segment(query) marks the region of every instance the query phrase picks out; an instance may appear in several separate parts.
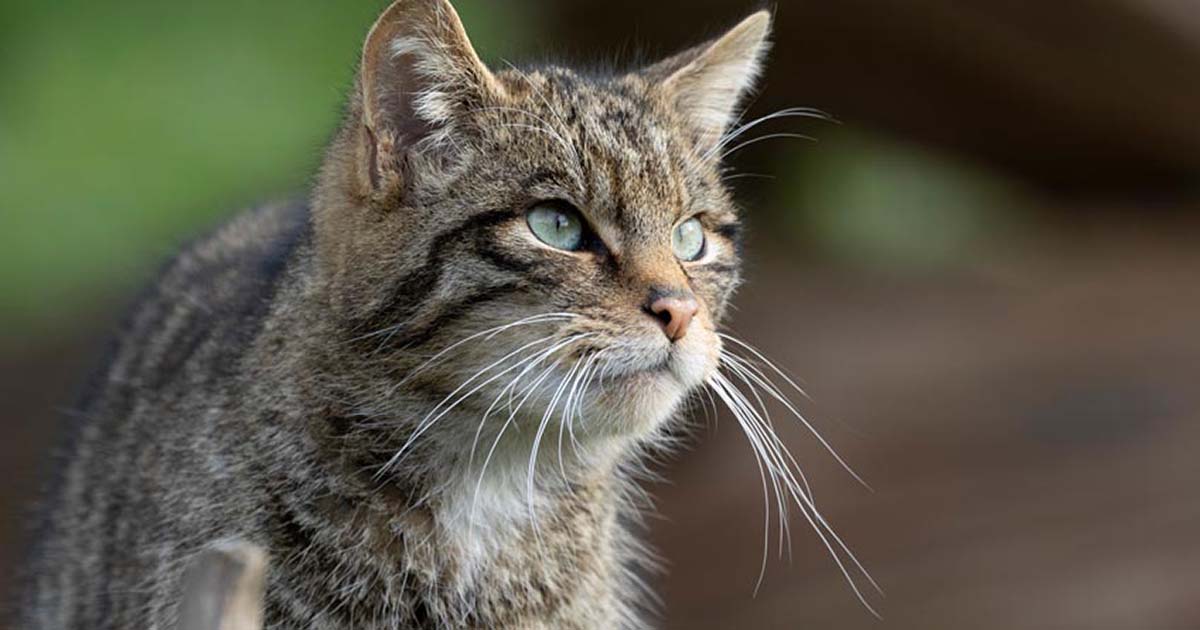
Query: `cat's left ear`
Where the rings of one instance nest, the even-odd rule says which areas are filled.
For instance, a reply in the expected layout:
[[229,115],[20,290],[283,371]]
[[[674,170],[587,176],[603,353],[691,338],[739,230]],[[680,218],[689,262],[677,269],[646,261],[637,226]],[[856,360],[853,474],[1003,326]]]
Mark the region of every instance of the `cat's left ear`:
[[699,144],[706,149],[717,145],[735,118],[738,106],[755,85],[762,72],[766,55],[770,47],[771,14],[764,10],[750,16],[721,37],[661,62],[645,70],[644,74],[653,82],[659,84],[664,93],[692,125],[698,136]]

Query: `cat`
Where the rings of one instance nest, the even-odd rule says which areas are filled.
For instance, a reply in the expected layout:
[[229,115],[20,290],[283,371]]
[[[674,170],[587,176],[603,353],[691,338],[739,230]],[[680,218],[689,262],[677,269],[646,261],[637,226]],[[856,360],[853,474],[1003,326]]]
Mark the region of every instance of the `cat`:
[[726,354],[718,327],[741,280],[739,211],[722,179],[722,158],[743,100],[756,86],[768,48],[772,15],[760,11],[710,42],[633,72],[594,76],[555,66],[493,70],[481,62],[449,0],[397,0],[370,29],[343,123],[331,142],[307,203],[269,205],[241,215],[180,253],[133,310],[115,343],[111,359],[80,404],[81,423],[47,507],[23,612],[23,627],[35,630],[177,627],[182,575],[191,559],[225,540],[249,541],[270,558],[264,608],[265,628],[401,628],[577,629],[646,627],[642,566],[651,555],[634,536],[631,476],[647,451],[667,438],[686,402],[713,383],[722,399],[737,395],[717,373]]

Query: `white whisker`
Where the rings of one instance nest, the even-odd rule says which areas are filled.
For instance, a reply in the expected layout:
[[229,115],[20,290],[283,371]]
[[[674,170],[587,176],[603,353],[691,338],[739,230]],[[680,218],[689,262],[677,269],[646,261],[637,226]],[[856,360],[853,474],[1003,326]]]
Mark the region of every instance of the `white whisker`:
[[[877,590],[883,592],[850,550],[826,521],[816,508],[811,492],[800,492],[799,494],[812,510],[814,516],[826,529]],[[789,471],[793,470],[804,479],[804,475],[795,459],[775,434],[771,431],[769,434],[770,444],[775,445],[773,450],[786,456],[786,461],[782,461],[785,469]],[[763,408],[764,415],[762,421],[769,425],[769,418],[765,415],[767,411]],[[761,387],[774,387],[770,382],[757,385]],[[751,387],[753,392],[754,384],[746,380],[747,387]],[[792,468],[786,468],[789,461]],[[803,483],[807,487],[807,479]]]
[[470,521],[474,523],[479,496],[486,478],[486,471],[506,431],[513,423],[523,406],[536,391],[537,387],[546,380],[561,363],[561,358],[546,368],[537,378],[521,399],[519,403],[510,413],[497,435],[484,460],[476,487],[470,513]]
[[[725,350],[721,350],[721,366],[749,389],[750,399],[729,379],[718,372],[708,379],[708,389],[724,402],[738,422],[751,445],[761,475],[771,474],[770,484],[763,480],[765,501],[770,506],[769,495],[773,489],[781,518],[787,506],[782,500],[784,494],[795,504],[827,550],[856,596],[868,611],[878,617],[843,558],[882,596],[883,591],[851,550],[832,528],[816,506],[809,483],[798,462],[772,429],[769,410],[759,391],[784,406],[790,414],[798,418],[830,454],[859,481],[863,481],[801,415],[789,399],[754,362]],[[722,333],[721,338],[751,353],[755,359],[781,377],[794,389],[803,395],[803,389],[752,346]],[[765,568],[764,564],[756,589],[761,585]],[[781,523],[781,545],[786,536]],[[769,519],[764,542],[769,538]]]
[[755,399],[761,412],[761,416],[770,431],[770,435],[786,455],[805,487],[806,493],[815,500],[807,479],[798,463],[774,431],[774,425],[771,420],[770,415],[765,402],[757,392],[756,385],[762,387],[760,380],[753,379],[745,372],[749,369],[753,369],[753,366],[746,366],[741,359],[735,355],[722,351],[723,366],[731,371],[749,388]]
[[727,146],[745,133],[767,122],[777,119],[795,117],[811,118],[821,120],[831,120],[830,116],[818,110],[810,108],[787,108],[761,117],[751,122],[740,125],[728,133],[714,146],[701,156],[701,161],[705,162],[722,153]]
[[523,362],[518,363],[485,380],[461,396],[443,410],[442,407],[476,379],[520,353],[528,349],[548,342],[548,339],[539,339],[524,345],[478,371],[461,384],[433,408],[418,425],[407,441],[377,474],[377,477],[381,477],[401,460],[403,456],[414,443],[437,422],[464,401],[505,374],[519,367]]
[[789,557],[791,553],[790,529],[787,521],[788,511],[787,504],[778,481],[779,475],[774,472],[779,463],[783,462],[786,469],[785,458],[780,451],[787,452],[786,447],[778,439],[770,425],[769,419],[765,419],[766,409],[759,398],[761,413],[756,411],[745,397],[727,378],[723,383],[730,392],[731,397],[739,406],[747,423],[743,428],[754,431],[758,445],[763,451],[763,455],[773,472],[772,482],[776,489],[779,506],[780,536],[780,554],[783,554],[785,540]]
[[[598,353],[592,353],[576,363],[578,369],[575,373],[575,377],[563,406],[563,411],[558,430],[557,449],[560,472],[564,481],[569,481],[565,468],[563,457],[563,442],[565,429],[571,425],[573,416],[579,412],[577,402],[586,391],[586,381],[588,373],[595,361]],[[579,456],[578,443],[572,443],[577,457]]]
[[[754,593],[757,594],[764,580],[769,556],[770,524],[770,503],[771,493],[768,487],[767,475],[757,442],[752,436],[750,431],[744,430],[743,432],[751,444],[751,451],[756,461],[760,476],[763,492],[764,514],[763,549],[759,575],[754,588]],[[718,374],[708,384],[726,404],[732,410],[737,406],[731,399]],[[740,413],[734,412],[735,418],[742,422]],[[778,492],[775,498],[778,502]]]
[[802,134],[789,133],[775,133],[761,136],[742,142],[732,148],[722,152],[720,159],[724,160],[741,150],[760,142],[775,139],[802,139],[816,142],[814,137]]
[[540,547],[541,539],[535,509],[535,477],[537,457],[543,437],[556,408],[565,390],[570,383],[573,376],[579,369],[581,362],[575,361],[556,389],[550,400],[539,424],[530,451],[527,476],[527,503],[531,525],[535,537]]
[[[742,359],[742,365],[752,369],[751,373],[755,375],[755,382],[766,390],[769,395],[785,407],[796,419],[800,421],[834,459],[857,481],[870,491],[872,487],[840,456],[832,446],[795,407],[789,399],[759,370]],[[756,358],[786,381],[789,385],[802,395],[808,396],[795,382],[756,349],[742,341],[725,334],[720,334],[721,338],[737,345],[752,353]]]
[[478,339],[491,340],[501,333],[517,327],[535,324],[569,320],[580,316],[567,312],[550,312],[527,317],[520,320],[475,333],[445,348],[409,372],[402,380],[402,384],[408,382],[413,378],[456,349],[468,343]]
[[[577,334],[569,337],[565,340],[558,342],[548,349],[541,351],[535,356],[511,369],[524,366],[521,370],[505,387],[501,389],[483,414],[475,435],[470,453],[469,466],[473,464],[479,439],[487,419],[491,416],[502,399],[507,395],[511,396],[517,385],[522,378],[555,352],[587,336],[582,334]],[[512,409],[511,402],[508,408]]]

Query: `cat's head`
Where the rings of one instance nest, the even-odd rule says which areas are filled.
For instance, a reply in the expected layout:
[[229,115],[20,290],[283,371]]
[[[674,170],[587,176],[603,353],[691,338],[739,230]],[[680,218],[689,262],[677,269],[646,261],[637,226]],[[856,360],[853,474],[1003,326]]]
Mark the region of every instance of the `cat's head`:
[[399,0],[386,11],[369,34],[347,123],[329,151],[316,196],[318,258],[331,313],[365,363],[429,396],[430,404],[497,412],[499,425],[516,405],[554,423],[581,408],[588,426],[573,429],[644,436],[668,419],[684,397],[717,370],[721,341],[715,330],[739,281],[739,223],[735,205],[721,179],[722,142],[736,118],[739,103],[756,81],[768,45],[769,13],[756,13],[718,39],[629,74],[595,77],[556,67],[488,69],[475,52],[456,13],[446,0]]

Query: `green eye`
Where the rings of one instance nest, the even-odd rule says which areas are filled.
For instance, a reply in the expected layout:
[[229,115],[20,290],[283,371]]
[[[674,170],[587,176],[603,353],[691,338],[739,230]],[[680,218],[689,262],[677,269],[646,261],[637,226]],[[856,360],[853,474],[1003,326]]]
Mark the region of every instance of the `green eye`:
[[697,218],[691,218],[676,227],[672,236],[672,244],[675,255],[681,260],[690,262],[698,259],[704,254],[706,242],[703,226]]
[[526,216],[528,225],[533,234],[540,240],[550,246],[567,251],[576,251],[581,248],[583,241],[583,222],[577,211],[569,208],[554,204],[540,204],[530,209]]

